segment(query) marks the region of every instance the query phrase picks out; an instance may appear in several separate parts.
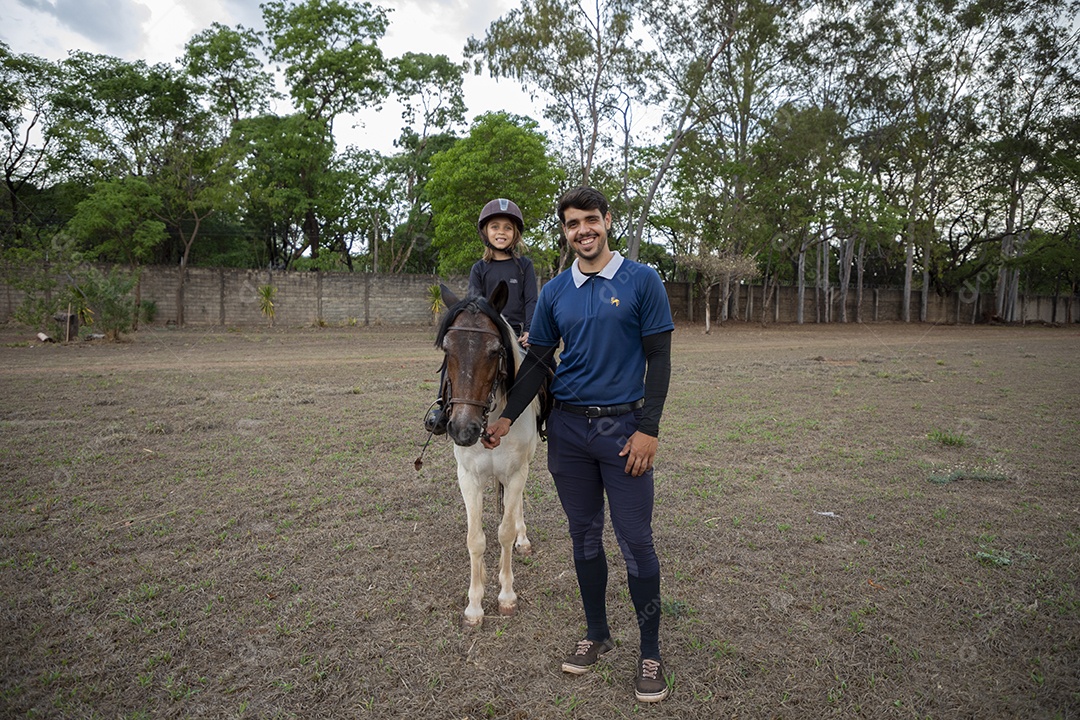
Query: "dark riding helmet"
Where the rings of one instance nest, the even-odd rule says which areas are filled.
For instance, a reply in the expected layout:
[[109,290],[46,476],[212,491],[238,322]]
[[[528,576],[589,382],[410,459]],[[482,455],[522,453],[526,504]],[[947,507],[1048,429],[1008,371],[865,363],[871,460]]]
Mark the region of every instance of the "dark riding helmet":
[[490,201],[485,205],[480,214],[477,226],[482,239],[483,237],[483,228],[486,222],[492,217],[499,215],[504,215],[513,219],[518,228],[519,232],[524,232],[524,226],[523,216],[519,208],[513,201],[503,198],[499,198]]

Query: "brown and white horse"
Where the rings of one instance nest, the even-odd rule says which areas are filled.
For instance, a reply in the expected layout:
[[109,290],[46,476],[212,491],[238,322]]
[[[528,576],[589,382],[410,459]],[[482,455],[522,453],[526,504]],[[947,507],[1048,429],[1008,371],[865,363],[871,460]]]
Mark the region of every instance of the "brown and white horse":
[[537,416],[539,405],[537,400],[515,421],[496,449],[488,450],[478,442],[491,421],[499,417],[505,407],[508,390],[521,365],[522,353],[512,329],[500,313],[506,302],[507,289],[501,282],[489,298],[471,297],[460,300],[446,287],[442,287],[443,300],[449,308],[440,323],[435,344],[445,352],[444,380],[441,391],[443,407],[448,414],[447,434],[453,439],[459,487],[465,504],[467,521],[467,542],[471,568],[467,607],[464,612],[464,624],[478,627],[483,621],[482,601],[484,596],[486,539],[482,523],[484,485],[492,484],[503,492],[503,515],[498,530],[500,548],[498,605],[500,614],[513,615],[517,607],[517,596],[513,588],[512,552],[515,546],[521,554],[531,554],[531,544],[527,536],[523,512],[523,496],[530,463],[538,445]]

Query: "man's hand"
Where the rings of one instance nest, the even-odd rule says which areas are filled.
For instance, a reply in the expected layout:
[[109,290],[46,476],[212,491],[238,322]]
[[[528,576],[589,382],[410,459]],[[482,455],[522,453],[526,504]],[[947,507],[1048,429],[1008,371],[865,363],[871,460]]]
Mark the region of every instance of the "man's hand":
[[629,439],[624,446],[619,455],[627,457],[625,472],[636,478],[652,468],[658,445],[658,438],[636,431]]
[[500,417],[496,422],[487,428],[487,433],[481,439],[483,446],[488,449],[494,449],[500,445],[500,438],[504,436],[508,433],[511,426],[511,422],[508,418]]

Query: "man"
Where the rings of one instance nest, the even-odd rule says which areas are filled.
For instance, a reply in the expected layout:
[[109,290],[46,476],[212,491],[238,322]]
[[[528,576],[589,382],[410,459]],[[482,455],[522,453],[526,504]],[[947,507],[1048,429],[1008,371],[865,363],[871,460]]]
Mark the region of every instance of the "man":
[[627,566],[629,591],[635,608],[640,635],[640,655],[635,683],[635,697],[642,702],[662,701],[669,693],[659,647],[659,627],[661,612],[659,565],[652,538],[653,470],[660,420],[669,384],[672,319],[663,283],[654,269],[626,259],[609,248],[608,236],[612,221],[606,198],[594,188],[580,187],[565,194],[557,210],[565,237],[578,256],[570,269],[551,280],[541,290],[530,333],[530,350],[509,397],[507,410],[488,430],[485,447],[494,448],[535,394],[544,376],[543,368],[561,341],[563,346],[552,387],[555,403],[548,424],[548,464],[569,524],[575,566],[588,632],[562,664],[565,673],[584,674],[601,656],[614,648],[606,615],[607,562],[603,542],[605,493],[610,507],[613,528]]

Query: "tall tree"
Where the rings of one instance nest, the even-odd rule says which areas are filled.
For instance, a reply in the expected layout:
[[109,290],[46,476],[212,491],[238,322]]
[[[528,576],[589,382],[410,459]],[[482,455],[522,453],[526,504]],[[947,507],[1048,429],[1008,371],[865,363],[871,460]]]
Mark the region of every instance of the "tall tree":
[[12,53],[6,44],[0,42],[0,151],[3,155],[3,196],[0,200],[0,249],[21,244],[24,224],[33,205],[29,194],[48,183],[48,167],[47,158],[50,151],[50,138],[41,132],[50,122],[52,104],[51,97],[58,79],[57,69],[54,64],[32,55]]
[[640,41],[634,38],[633,0],[527,0],[490,25],[483,40],[470,37],[464,53],[473,58],[477,74],[486,65],[491,75],[522,81],[532,92],[546,97],[545,116],[567,132],[571,154],[578,164],[576,181],[588,185],[600,146],[620,141],[613,125],[631,101],[648,102],[641,69]]
[[[326,139],[332,139],[335,121],[339,116],[370,107],[378,107],[389,91],[387,64],[377,43],[388,27],[387,10],[367,2],[358,3],[347,0],[306,0],[299,2],[269,0],[261,5],[266,26],[269,55],[274,62],[281,63],[284,78],[296,108],[308,121],[322,123]],[[310,194],[303,224],[304,249],[316,259],[322,246],[320,234],[324,221],[316,212],[317,198]],[[317,183],[311,182],[306,188],[310,191]]]
[[280,96],[275,88],[272,74],[267,71],[258,56],[262,49],[261,40],[257,32],[242,27],[230,28],[215,22],[207,29],[195,35],[185,46],[185,53],[181,60],[188,75],[203,86],[213,112],[234,122],[244,117],[263,113],[269,108],[271,100]]
[[997,274],[995,313],[1008,321],[1017,320],[1020,267],[1013,261],[1023,254],[1025,244],[1047,209],[1052,208],[1051,185],[1046,182],[1059,119],[1076,113],[1080,103],[1080,33],[1074,20],[1080,13],[1080,2],[1052,0],[1002,9],[997,21],[1003,24],[986,56],[986,83],[980,94],[983,131],[979,145],[990,184],[988,190],[1000,234],[1002,263]]
[[334,153],[333,141],[326,133],[325,125],[299,114],[282,117],[270,115],[242,120],[232,127],[231,140],[240,156],[238,188],[244,197],[245,219],[255,235],[265,243],[265,261],[270,266],[285,269],[297,260],[309,246],[306,236],[309,230],[318,235],[319,228],[311,228],[304,223],[322,223],[326,217],[336,215],[336,208],[321,205],[327,199],[326,186],[335,177],[329,171]]
[[386,160],[384,167],[397,190],[396,202],[404,217],[389,235],[389,243],[384,254],[384,267],[391,272],[402,272],[408,265],[415,249],[430,245],[433,221],[426,187],[433,155],[450,147],[455,140],[454,131],[465,124],[465,106],[463,92],[464,66],[452,62],[444,55],[406,53],[392,61],[392,85],[394,94],[403,108],[402,116],[405,126],[395,144],[400,151]]
[[542,219],[550,215],[553,199],[560,180],[556,164],[548,154],[547,140],[538,130],[534,120],[504,113],[489,113],[476,119],[468,136],[432,158],[432,170],[428,185],[435,222],[434,246],[439,255],[439,274],[466,273],[481,253],[476,223],[480,209],[492,198],[505,197],[513,200],[521,209],[526,221],[525,241],[542,251],[551,251],[551,241],[546,241]]
[[160,150],[169,144],[178,126],[188,122],[192,115],[199,112],[199,88],[188,78],[167,64],[148,65],[142,61],[128,62],[113,57],[76,51],[61,63],[63,78],[61,89],[54,97],[57,113],[56,120],[46,131],[57,143],[57,151],[51,158],[55,170],[64,176],[89,182],[126,175],[145,176],[160,161]]

